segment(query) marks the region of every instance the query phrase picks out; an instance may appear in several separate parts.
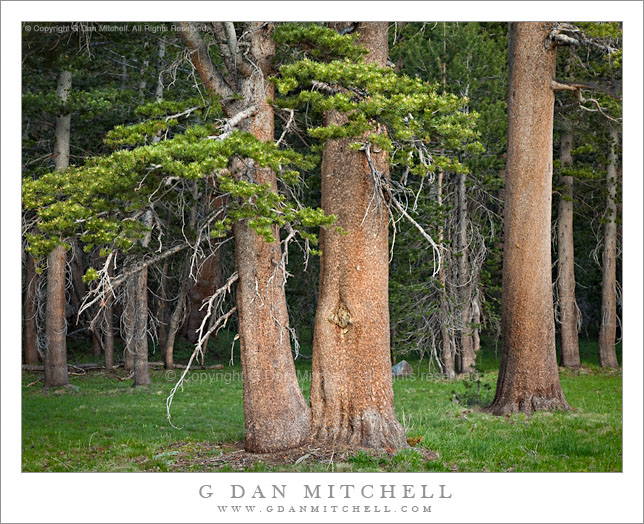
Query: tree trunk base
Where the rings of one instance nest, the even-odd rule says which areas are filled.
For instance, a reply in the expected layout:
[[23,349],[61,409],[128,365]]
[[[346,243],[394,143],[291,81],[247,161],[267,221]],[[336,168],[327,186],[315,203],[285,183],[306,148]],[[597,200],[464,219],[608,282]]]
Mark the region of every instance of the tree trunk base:
[[266,419],[262,421],[255,420],[250,423],[247,431],[244,446],[246,451],[254,453],[269,453],[281,451],[299,447],[306,443],[309,436],[310,422],[308,409],[304,409],[288,418],[281,417],[270,419]]
[[485,411],[494,415],[506,415],[517,413],[531,414],[537,411],[541,411],[570,410],[570,407],[563,396],[547,397],[532,395],[528,395],[523,397],[514,399],[501,399],[495,400],[491,406]]
[[340,421],[334,422],[323,420],[317,424],[312,433],[312,441],[328,446],[344,446],[386,450],[408,448],[404,431],[399,422],[393,417],[386,417],[374,410],[366,410],[359,414],[355,415],[350,418],[345,416]]

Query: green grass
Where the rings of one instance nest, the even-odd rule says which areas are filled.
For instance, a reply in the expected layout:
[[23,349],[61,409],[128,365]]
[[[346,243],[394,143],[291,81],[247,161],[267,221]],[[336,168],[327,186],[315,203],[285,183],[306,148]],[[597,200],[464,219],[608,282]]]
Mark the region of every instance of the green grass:
[[[426,460],[416,447],[390,456],[359,451],[334,465],[334,470],[349,471],[622,471],[622,373],[601,370],[595,360],[597,344],[583,342],[581,350],[584,367],[578,372],[560,371],[563,391],[573,411],[497,417],[481,412],[480,407],[490,403],[494,394],[498,365],[493,348],[480,356],[480,379],[449,382],[432,378],[427,373],[427,361],[411,361],[416,372],[414,377],[394,380],[396,414],[410,437],[423,437],[418,445],[438,453],[438,459]],[[179,373],[171,380],[163,370],[151,371],[152,385],[148,390],[132,390],[130,381],[120,381],[99,371],[71,377],[72,388],[61,391],[42,391],[41,382],[28,386],[42,375],[24,372],[22,407],[23,471],[176,471],[180,456],[185,470],[231,470],[226,464],[203,466],[203,459],[234,449],[235,443],[243,440],[243,425],[241,370],[237,364],[219,370],[196,371],[190,374],[183,392],[178,392],[172,408],[173,423],[182,429],[172,429],[165,416],[165,401]],[[255,471],[327,471],[329,466],[323,463],[268,465],[258,460],[244,469]],[[310,362],[298,361],[302,389],[308,397]],[[224,361],[223,354],[229,354],[231,342],[226,339],[219,350],[211,352],[210,361]],[[179,357],[186,357],[187,346],[178,351]],[[208,443],[224,443],[216,447]]]

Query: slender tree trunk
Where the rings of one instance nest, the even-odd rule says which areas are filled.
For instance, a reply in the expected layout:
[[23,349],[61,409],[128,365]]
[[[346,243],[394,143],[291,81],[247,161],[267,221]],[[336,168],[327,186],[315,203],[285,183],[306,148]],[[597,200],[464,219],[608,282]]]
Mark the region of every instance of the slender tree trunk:
[[106,372],[112,372],[114,365],[114,332],[113,317],[114,313],[113,308],[113,296],[109,293],[106,300],[104,315],[105,322],[104,323],[105,334],[104,339],[104,348],[105,368]]
[[34,260],[31,254],[27,253],[26,258],[26,280],[24,304],[24,318],[23,339],[24,359],[25,365],[38,365],[37,335],[37,303],[36,294],[38,279]]
[[168,328],[167,307],[167,300],[168,272],[169,264],[167,258],[162,266],[160,282],[160,287],[157,302],[157,318],[159,319],[158,336],[158,342],[161,349],[163,362],[165,362],[165,348],[167,341]]
[[[448,323],[448,312],[446,286],[445,265],[444,259],[438,271],[438,276],[440,287],[440,302],[439,309],[441,322],[440,323],[440,354],[442,366],[442,374],[446,379],[451,380],[455,379],[455,374],[453,354],[450,339]],[[439,207],[442,206],[442,199],[444,174],[439,170],[438,177],[438,194],[437,198]],[[438,244],[443,250],[444,234],[444,227],[441,225],[438,232]]]
[[551,85],[555,70],[556,54],[548,39],[549,25],[544,23],[511,23],[509,31],[509,65],[508,141],[502,293],[502,322],[503,346],[495,399],[489,410],[495,414],[522,412],[530,413],[536,410],[569,408],[560,386],[556,358],[551,266],[552,135],[553,129],[554,95]]
[[615,348],[617,317],[616,302],[616,245],[617,239],[616,206],[618,175],[618,156],[617,152],[619,140],[618,129],[610,128],[611,145],[607,175],[607,216],[604,228],[604,243],[602,259],[602,315],[599,338],[599,349],[600,363],[602,367],[619,368]]
[[[575,295],[573,224],[573,176],[561,176],[560,181],[562,189],[558,207],[558,280],[559,316],[561,332],[561,366],[575,369],[580,366],[580,362],[577,323],[578,319]],[[560,152],[560,163],[562,168],[572,166],[573,132],[569,124],[565,124],[561,137]]]
[[202,262],[197,275],[197,280],[190,287],[187,294],[187,317],[184,326],[183,333],[186,339],[193,343],[197,342],[198,334],[198,330],[206,313],[201,307],[206,299],[210,297],[218,288],[221,282],[220,261],[219,254],[216,252],[211,254]]
[[121,319],[123,334],[125,335],[124,342],[124,371],[133,371],[134,367],[134,361],[136,333],[136,329],[135,325],[137,296],[136,275],[127,279],[126,288],[126,292],[125,303]]
[[476,356],[474,351],[471,330],[471,289],[472,275],[468,267],[467,234],[467,211],[465,173],[460,173],[459,178],[457,192],[458,216],[458,230],[457,234],[458,252],[458,279],[459,299],[461,304],[459,337],[460,347],[458,363],[458,371],[463,374],[475,372]]
[[[135,330],[134,341],[134,387],[150,385],[150,381],[148,361],[148,337],[147,333],[148,319],[148,292],[147,288],[148,272],[147,266],[133,277],[134,281],[133,287],[135,290],[134,326]],[[143,221],[145,226],[150,228],[152,224],[152,214],[149,210],[144,214]],[[151,238],[151,233],[149,230],[142,241],[143,248],[147,248]]]
[[[97,359],[101,357],[102,349],[102,343],[101,338],[100,331],[94,330],[91,333],[91,348],[93,357],[97,358]],[[97,329],[99,329],[98,327],[97,325]]]
[[65,306],[66,251],[64,246],[58,245],[48,256],[47,285],[46,326],[47,349],[45,355],[45,377],[44,384],[45,388],[68,385],[69,381],[67,369],[66,327]]
[[150,385],[150,380],[148,364],[148,351],[147,328],[148,312],[147,289],[147,276],[148,272],[146,267],[135,276],[135,287],[136,291],[135,308],[135,338],[134,345],[135,349],[134,356],[134,382],[133,387]]
[[479,305],[478,298],[475,296],[472,302],[472,322],[475,326],[472,332],[473,344],[473,348],[476,355],[480,350],[480,329],[479,327],[481,320],[480,306]]
[[[255,452],[277,451],[298,446],[305,441],[309,433],[309,410],[298,384],[288,330],[288,316],[283,283],[283,273],[277,264],[282,260],[278,229],[274,228],[275,242],[267,243],[251,229],[246,220],[233,225],[235,241],[235,258],[239,278],[236,295],[238,312],[244,394],[244,410],[246,430],[245,449]],[[268,99],[273,97],[274,87],[268,81],[275,45],[272,39],[273,24],[252,23],[245,27],[249,42],[246,56],[255,64],[251,70],[237,48],[233,24],[228,25],[228,47],[222,56],[236,58],[231,61],[238,69],[229,70],[230,76],[238,81],[240,99],[224,106],[227,115],[231,116],[255,104],[259,111],[240,126],[261,141],[274,141],[274,114]],[[230,87],[215,70],[209,57],[207,47],[192,24],[181,23],[180,35],[191,52],[191,59],[208,90],[223,97],[230,96]],[[271,170],[253,168],[253,180],[277,189],[276,176]],[[241,175],[240,170],[235,170],[236,177]]]
[[[394,415],[390,351],[388,296],[388,214],[382,206],[375,210],[368,210],[374,189],[373,178],[364,152],[350,150],[351,140],[331,140],[325,146],[322,163],[322,209],[339,217],[337,223],[347,234],[340,234],[333,229],[321,230],[320,291],[315,323],[311,393],[312,429],[314,439],[327,444],[397,449],[406,446],[405,433]],[[369,50],[366,61],[384,66],[388,56],[387,23],[360,23],[357,29],[361,44]],[[379,172],[388,174],[388,155],[382,152],[371,156]],[[326,124],[342,124],[346,117],[334,111],[325,115]]]
[[[47,347],[45,355],[45,377],[44,388],[66,385],[69,383],[67,369],[66,326],[65,297],[66,269],[66,251],[64,245],[59,244],[48,256],[46,320],[46,331]],[[67,114],[57,117],[56,121],[54,155],[55,167],[57,171],[62,171],[68,168],[69,162],[71,115]],[[57,95],[62,101],[66,101],[72,84],[72,76],[70,71],[61,71],[58,78]]]
[[[176,302],[175,308],[170,318],[165,346],[163,351],[164,359],[164,365],[165,369],[174,369],[173,351],[175,339],[179,328],[179,323],[184,311],[187,291],[189,285],[187,271],[184,271],[185,277],[182,279],[181,286]],[[186,261],[186,265],[190,262]]]
[[157,74],[157,80],[155,88],[155,100],[160,103],[163,99],[163,87],[164,89],[162,78],[166,48],[166,43],[164,38],[160,38],[159,41],[158,53]]
[[128,75],[126,57],[122,55],[121,60],[122,58],[121,67],[121,75],[120,90],[123,91],[127,89],[127,83]]

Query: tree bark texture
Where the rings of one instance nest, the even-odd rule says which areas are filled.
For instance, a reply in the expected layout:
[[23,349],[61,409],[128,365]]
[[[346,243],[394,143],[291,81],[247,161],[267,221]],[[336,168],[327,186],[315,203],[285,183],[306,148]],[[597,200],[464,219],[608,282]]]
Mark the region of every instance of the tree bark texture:
[[[238,313],[244,395],[244,412],[246,429],[245,448],[253,452],[270,452],[296,447],[304,442],[309,434],[310,412],[299,387],[292,356],[288,325],[288,317],[282,270],[278,265],[281,261],[280,231],[274,227],[275,242],[267,243],[251,229],[245,220],[233,225],[236,265],[239,276],[236,294]],[[224,101],[224,110],[229,117],[254,105],[258,109],[255,114],[241,123],[240,127],[262,141],[274,141],[274,111],[268,100],[274,96],[274,86],[268,82],[275,45],[272,38],[273,24],[251,23],[245,25],[244,30],[249,46],[243,57],[237,46],[234,24],[229,24],[225,31],[227,44],[219,46],[227,65],[230,84],[214,69],[204,42],[192,24],[180,24],[180,34],[191,53],[191,59],[208,90],[225,99],[231,95],[231,84],[235,86],[237,96],[229,102]],[[269,185],[277,191],[276,175],[270,170],[250,166],[254,181]],[[244,176],[238,161],[232,167],[236,177]],[[222,24],[216,22],[215,30],[224,31]]]
[[[148,363],[148,338],[147,334],[148,318],[148,292],[147,288],[148,272],[147,266],[131,278],[134,280],[133,286],[135,303],[134,313],[134,387],[150,385],[150,381]],[[151,211],[147,210],[143,217],[143,222],[146,227],[150,228],[152,224],[152,216]],[[147,248],[151,238],[151,231],[147,231],[141,242],[144,249]]]
[[[69,383],[67,370],[66,323],[66,299],[65,294],[66,272],[66,248],[60,243],[48,256],[46,320],[46,332],[47,346],[45,354],[45,377],[44,388],[66,385]],[[69,164],[71,114],[59,115],[56,120],[54,154],[55,170],[60,171],[67,169]],[[58,78],[56,94],[62,101],[66,101],[72,84],[72,74],[68,71],[61,71]]]
[[618,130],[612,128],[610,133],[611,145],[607,175],[607,198],[606,202],[607,214],[604,226],[604,242],[602,258],[602,312],[599,339],[599,349],[600,363],[601,367],[619,368],[615,349],[617,318],[616,297],[616,261],[617,229],[616,218],[617,208],[616,204],[618,177],[618,157],[617,153],[619,136]]
[[136,349],[136,324],[137,282],[136,275],[127,279],[126,286],[126,295],[125,302],[121,319],[122,323],[122,331],[125,336],[123,340],[124,344],[124,353],[123,358],[125,371],[133,371],[134,367],[134,356]]
[[105,368],[107,372],[113,371],[114,363],[114,342],[113,303],[113,298],[111,294],[108,294],[104,313],[104,327],[105,331],[104,342],[104,350]]
[[[311,394],[312,438],[328,445],[347,445],[374,448],[400,448],[406,446],[405,433],[394,414],[390,351],[388,295],[388,214],[382,203],[368,210],[374,191],[373,177],[364,152],[350,150],[351,140],[330,140],[325,146],[322,163],[322,207],[326,213],[337,215],[337,223],[347,234],[342,234],[331,228],[321,231],[320,289],[314,331]],[[370,50],[366,60],[384,66],[388,56],[387,23],[360,23],[357,28],[361,44]],[[371,155],[375,166],[382,173],[388,174],[388,156],[382,152]],[[331,111],[324,116],[327,124],[342,124],[345,116]]]
[[133,287],[136,290],[134,299],[135,301],[134,312],[135,316],[134,321],[134,387],[150,385],[150,380],[148,364],[148,348],[147,327],[148,315],[147,282],[148,268],[146,267],[132,277],[135,281]]
[[37,330],[37,299],[36,295],[37,291],[38,277],[34,260],[31,254],[26,253],[26,277],[25,288],[24,309],[23,313],[24,317],[23,338],[24,362],[27,365],[38,365]]
[[[440,294],[440,303],[439,308],[441,321],[440,334],[440,347],[441,373],[447,379],[452,381],[455,377],[455,370],[454,361],[449,332],[448,321],[448,311],[446,287],[445,264],[442,263],[438,271],[439,282],[441,287]],[[444,175],[441,170],[438,174],[438,187],[437,202],[439,207],[442,206],[443,185]],[[444,227],[441,225],[438,232],[438,245],[443,249],[444,235]]]
[[47,283],[46,326],[46,332],[47,348],[45,354],[45,371],[44,388],[68,385],[69,381],[67,369],[67,359],[66,336],[67,329],[65,311],[66,251],[64,245],[58,245],[48,256]]
[[[251,229],[246,220],[234,224],[235,257],[239,278],[236,295],[237,299],[242,366],[244,381],[244,407],[246,426],[246,448],[252,452],[273,451],[295,447],[303,443],[309,434],[310,412],[298,384],[291,350],[290,335],[287,328],[289,322],[284,287],[284,276],[280,267],[281,257],[279,228],[274,227],[275,242],[268,243]],[[253,33],[251,39],[251,54],[263,73],[263,77],[251,76],[242,83],[242,94],[246,100],[255,102],[259,109],[255,116],[244,122],[243,127],[261,141],[274,141],[274,112],[267,100],[274,96],[274,86],[267,82],[271,60],[276,48],[272,37],[272,24],[262,28],[260,23],[252,23],[250,29]],[[269,169],[254,169],[254,179],[261,184],[267,184],[277,192],[276,175]]]
[[[562,188],[558,206],[558,227],[557,231],[558,259],[557,267],[558,271],[558,296],[559,318],[561,334],[561,366],[575,369],[580,367],[580,361],[577,325],[578,321],[575,293],[573,224],[573,177],[561,175],[560,182]],[[570,125],[566,124],[561,136],[560,153],[560,163],[562,168],[572,166],[573,132]]]
[[569,408],[560,386],[556,358],[551,267],[551,232],[552,148],[554,97],[551,85],[555,70],[555,48],[550,46],[548,23],[510,23],[509,36],[509,59],[510,63],[508,121],[508,145],[506,187],[503,272],[502,281],[502,324],[503,346],[495,399],[489,410],[496,414],[563,408]]
[[467,210],[465,173],[460,173],[457,190],[458,222],[457,243],[458,247],[458,278],[459,300],[461,304],[460,315],[460,328],[459,339],[460,345],[458,353],[458,370],[460,374],[474,373],[476,361],[471,330],[471,299],[472,273],[468,269]]

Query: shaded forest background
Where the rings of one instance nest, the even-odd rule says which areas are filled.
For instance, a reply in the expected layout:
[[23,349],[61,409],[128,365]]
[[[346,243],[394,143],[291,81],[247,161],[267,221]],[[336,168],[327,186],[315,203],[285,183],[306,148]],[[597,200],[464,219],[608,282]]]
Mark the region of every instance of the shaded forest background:
[[[455,154],[469,173],[433,173],[427,177],[410,175],[405,194],[411,215],[433,239],[439,239],[444,253],[442,270],[436,274],[433,251],[411,223],[401,219],[390,235],[390,329],[393,362],[410,356],[428,358],[441,371],[441,341],[447,337],[454,356],[462,354],[462,332],[472,333],[476,350],[481,336],[496,347],[500,334],[502,228],[506,143],[507,48],[507,24],[493,23],[393,23],[389,30],[390,66],[396,71],[437,85],[437,91],[467,98],[463,111],[478,113],[477,129],[482,151]],[[69,24],[67,31],[23,34],[23,179],[38,179],[55,169],[55,121],[60,114],[71,114],[69,166],[84,166],[88,159],[143,141],[149,143],[188,131],[194,125],[206,124],[218,115],[187,56],[185,46],[170,24],[147,24],[144,31],[131,24],[122,32],[102,32],[99,24]],[[592,102],[578,103],[575,92],[557,91],[554,135],[553,260],[554,296],[557,301],[557,236],[559,200],[570,199],[574,210],[575,291],[579,332],[586,340],[599,337],[602,306],[602,252],[607,194],[606,179],[610,146],[610,127],[621,117],[611,98],[593,94],[603,109],[598,111]],[[222,242],[216,262],[196,252],[187,270],[185,250],[149,266],[148,285],[149,312],[148,335],[151,353],[163,358],[169,335],[181,346],[195,343],[203,314],[198,311],[202,302],[234,271],[232,243]],[[96,361],[104,351],[106,327],[114,326],[117,362],[128,339],[122,317],[127,305],[127,292],[121,290],[114,300],[111,321],[89,326],[97,311],[91,307],[78,317],[82,302],[92,284],[93,271],[106,259],[102,245],[124,239],[107,221],[81,235],[69,235],[65,302],[70,361]],[[289,249],[286,294],[293,337],[305,348],[310,347],[317,301],[319,257],[293,245]],[[186,179],[175,182],[173,201],[161,203],[155,220],[162,222],[148,242],[159,252],[183,235],[193,241],[202,218],[208,215],[203,193]],[[30,193],[25,193],[25,249],[23,256],[26,317],[36,319],[34,338],[41,361],[45,345],[46,280],[33,274],[31,252],[37,259],[36,271],[41,272],[50,240],[34,235],[34,210],[29,209]],[[558,78],[615,87],[620,74],[618,55],[593,46],[562,48],[558,54]],[[296,126],[288,122],[293,113],[277,110],[275,136],[304,154],[316,140],[305,135],[306,119],[320,117],[304,113]],[[318,207],[320,199],[319,169],[302,170],[303,184],[296,187],[293,195],[303,206]],[[620,29],[617,24],[580,24],[604,46],[618,50]],[[229,360],[239,344],[223,333],[225,344],[212,339],[207,355],[213,361]],[[617,189],[617,306],[620,319],[621,259],[621,205]],[[572,165],[564,166],[560,159],[563,132],[573,128]],[[63,107],[56,92],[61,70],[71,71],[72,86]],[[153,251],[139,242],[123,243],[128,258],[154,257]],[[299,51],[278,43],[276,63],[292,61]],[[52,213],[45,217],[53,231],[65,221],[84,220]],[[574,196],[563,195],[561,181],[564,174],[574,177]],[[231,333],[238,332],[234,313],[225,328]],[[211,48],[215,64],[226,59]],[[228,299],[228,310],[235,304],[234,289]],[[131,204],[124,196],[117,205],[125,207]],[[35,302],[29,303],[32,285]],[[27,364],[39,363],[25,356]]]

